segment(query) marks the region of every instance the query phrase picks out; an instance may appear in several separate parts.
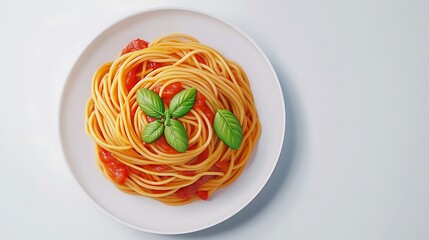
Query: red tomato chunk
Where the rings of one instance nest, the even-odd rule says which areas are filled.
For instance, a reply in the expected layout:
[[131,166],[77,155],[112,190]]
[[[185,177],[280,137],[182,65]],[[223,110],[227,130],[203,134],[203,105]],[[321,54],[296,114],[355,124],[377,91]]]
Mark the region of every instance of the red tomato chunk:
[[127,44],[127,46],[122,50],[121,55],[131,52],[143,49],[148,47],[148,42],[145,41],[139,38],[136,39]]
[[124,164],[117,160],[113,155],[113,154],[102,148],[100,148],[99,151],[99,156],[102,162],[104,163],[108,173],[111,178],[118,184],[123,184],[129,175],[128,167]]

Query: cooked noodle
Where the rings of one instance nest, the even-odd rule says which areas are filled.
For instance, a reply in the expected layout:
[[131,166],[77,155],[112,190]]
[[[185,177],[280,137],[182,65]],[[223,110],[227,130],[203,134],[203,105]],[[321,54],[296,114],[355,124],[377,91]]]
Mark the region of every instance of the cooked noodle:
[[[242,172],[256,144],[261,132],[261,127],[255,107],[253,97],[246,74],[238,64],[225,58],[216,50],[200,43],[193,37],[182,34],[170,34],[157,39],[140,50],[125,52],[114,61],[106,63],[99,68],[93,76],[91,88],[92,95],[86,106],[86,131],[95,142],[97,147],[97,162],[100,169],[119,189],[125,192],[150,197],[170,205],[182,205],[200,198],[205,199],[218,189],[232,183]],[[142,87],[156,91],[167,103],[165,95],[171,94],[172,91],[193,88],[197,90],[197,102],[189,113],[180,119],[187,131],[189,149],[185,152],[174,152],[162,139],[150,144],[142,142],[142,131],[152,120],[139,107],[136,100],[136,91]],[[231,149],[217,137],[213,129],[213,117],[217,108],[231,110],[242,126],[243,138],[240,147],[236,150]],[[133,70],[137,79],[136,83],[130,83]]]

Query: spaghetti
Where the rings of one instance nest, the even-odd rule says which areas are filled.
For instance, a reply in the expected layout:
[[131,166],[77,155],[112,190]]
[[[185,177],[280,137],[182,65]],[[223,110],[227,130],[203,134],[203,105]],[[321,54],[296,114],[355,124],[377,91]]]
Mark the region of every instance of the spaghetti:
[[[216,50],[199,42],[194,37],[183,34],[170,34],[157,39],[150,44],[140,39],[133,40],[122,50],[121,54],[115,61],[106,63],[100,67],[93,76],[91,88],[92,95],[86,105],[86,131],[96,144],[97,152],[97,164],[103,174],[121,190],[127,193],[150,197],[170,205],[179,205],[186,204],[198,199],[207,200],[217,189],[229,185],[241,174],[261,133],[261,128],[247,76],[238,64],[225,58]],[[167,108],[173,96],[185,89],[192,88],[196,89],[195,103],[190,111],[179,119],[185,128],[189,147],[185,152],[178,152],[168,144],[164,136],[149,144],[142,141],[142,133],[145,127],[155,120],[147,115],[140,109],[136,99],[137,91],[143,88],[151,90],[160,95]],[[213,129],[213,122],[217,108],[226,109],[234,113],[242,128],[242,142],[238,149],[234,150],[229,147],[217,137]]]

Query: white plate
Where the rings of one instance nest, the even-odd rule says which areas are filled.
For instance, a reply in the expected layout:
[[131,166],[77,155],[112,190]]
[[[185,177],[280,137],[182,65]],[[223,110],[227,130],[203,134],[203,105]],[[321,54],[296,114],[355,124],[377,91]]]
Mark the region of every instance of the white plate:
[[[155,9],[136,14],[114,24],[99,35],[84,51],[71,71],[64,88],[60,108],[60,134],[64,155],[72,172],[80,185],[95,203],[116,219],[123,223],[140,230],[153,233],[168,234],[186,233],[201,230],[222,222],[235,214],[247,205],[259,193],[270,177],[277,163],[283,143],[285,128],[285,111],[283,97],[278,79],[269,61],[257,45],[241,31],[209,15],[185,9]],[[180,207],[168,206],[149,198],[125,194],[120,191],[101,174],[97,168],[95,160],[94,143],[86,134],[84,128],[84,114],[86,102],[90,96],[90,87],[92,75],[97,68],[105,62],[113,60],[126,43],[138,37],[151,41],[158,37],[173,32],[182,32],[194,36],[201,42],[217,49],[227,57],[239,63],[248,75],[262,126],[262,135],[244,172],[233,184],[216,192],[209,201],[199,201]]]

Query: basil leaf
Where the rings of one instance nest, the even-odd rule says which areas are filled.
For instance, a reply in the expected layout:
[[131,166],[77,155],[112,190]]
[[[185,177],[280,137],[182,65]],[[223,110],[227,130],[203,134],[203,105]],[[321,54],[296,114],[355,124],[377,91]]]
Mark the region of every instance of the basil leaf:
[[168,144],[172,147],[179,152],[185,152],[188,148],[188,137],[185,129],[183,125],[180,121],[174,119],[170,119],[169,124],[165,126],[164,135]]
[[214,119],[214,130],[216,134],[220,139],[223,142],[227,145],[232,149],[238,149],[240,146],[243,138],[242,127],[238,120],[233,113],[225,109],[217,110]]
[[139,106],[143,112],[147,115],[151,117],[157,118],[161,118],[164,112],[164,103],[161,97],[157,94],[151,90],[143,88],[142,88],[137,91],[137,101]]
[[194,88],[188,88],[176,94],[171,100],[169,107],[170,112],[172,117],[178,118],[183,116],[187,114],[192,108],[195,102],[196,96],[196,89]]
[[155,141],[160,137],[161,137],[164,131],[164,125],[158,120],[155,121],[150,123],[144,128],[142,135],[142,140],[147,143],[151,143]]

